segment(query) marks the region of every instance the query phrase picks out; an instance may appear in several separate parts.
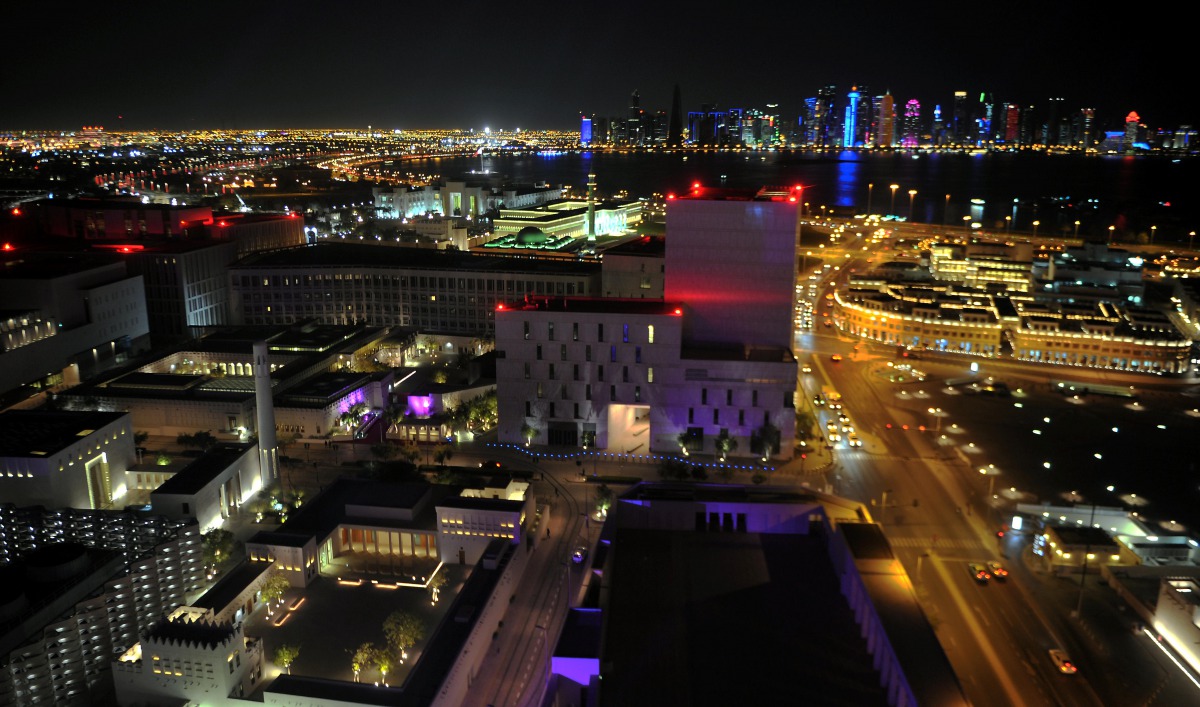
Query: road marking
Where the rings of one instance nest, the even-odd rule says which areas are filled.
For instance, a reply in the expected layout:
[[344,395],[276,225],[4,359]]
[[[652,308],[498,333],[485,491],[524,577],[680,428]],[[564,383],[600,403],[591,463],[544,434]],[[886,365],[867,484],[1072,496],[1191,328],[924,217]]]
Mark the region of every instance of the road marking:
[[976,620],[973,612],[967,608],[969,605],[943,565],[937,558],[931,558],[933,566],[945,585],[953,601],[958,608],[969,630],[973,635],[985,658],[992,668],[1009,698],[1012,704],[1024,704],[1023,698],[1008,672],[1005,664],[996,653],[988,638],[987,632],[982,629]]

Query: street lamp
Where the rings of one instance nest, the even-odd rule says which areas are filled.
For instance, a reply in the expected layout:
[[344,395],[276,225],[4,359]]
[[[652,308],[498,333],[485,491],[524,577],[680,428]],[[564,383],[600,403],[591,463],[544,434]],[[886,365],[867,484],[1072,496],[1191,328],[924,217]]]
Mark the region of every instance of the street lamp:
[[1074,238],[1078,238],[1078,232],[1080,224],[1080,220],[1076,220],[1075,222],[1074,220]]
[[1108,245],[1112,244],[1114,236],[1115,226],[1111,224],[1108,228],[1109,234]]
[[993,464],[989,464],[988,467],[981,468],[978,470],[980,474],[987,477],[989,485],[988,488],[987,500],[988,505],[991,505],[991,501],[994,491],[994,483],[995,477],[1001,473]]
[[1153,224],[1150,228],[1150,244],[1154,243],[1156,232],[1157,226]]
[[[1093,501],[1088,525],[1088,533],[1085,537],[1085,548],[1080,583],[1080,587],[1077,606],[1073,615],[1078,618],[1081,615],[1086,577],[1090,552],[1090,532],[1094,525],[1094,519],[1097,503]],[[1108,485],[1105,490],[1111,493],[1114,491],[1114,485]]]
[[1006,233],[1011,233],[1011,216],[1005,216],[1005,222]]
[[971,216],[967,215],[962,217],[964,228],[965,229],[969,230],[970,226]]
[[894,203],[896,190],[899,188],[899,184],[891,184],[889,187],[891,191],[891,199],[889,213],[894,216],[895,210]]
[[908,194],[910,198],[910,207],[909,216],[908,220],[911,222],[913,218],[913,206],[915,195],[917,194],[917,190],[913,189],[908,191]]
[[872,207],[873,183],[868,183],[868,194],[867,215],[867,219],[870,220]]
[[1032,223],[1033,227],[1033,234],[1034,238],[1036,238],[1039,225],[1040,225],[1040,221],[1035,219]]
[[1189,231],[1189,250],[1191,250],[1193,246],[1194,236],[1195,238],[1196,232],[1195,231],[1191,231],[1190,233]]
[[951,195],[946,193],[945,198],[945,203],[943,215],[943,227],[947,226],[949,203]]

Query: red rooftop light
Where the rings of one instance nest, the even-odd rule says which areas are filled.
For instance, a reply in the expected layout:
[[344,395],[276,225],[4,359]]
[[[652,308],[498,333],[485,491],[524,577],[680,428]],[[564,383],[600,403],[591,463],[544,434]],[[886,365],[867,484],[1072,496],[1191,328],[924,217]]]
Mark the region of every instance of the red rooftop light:
[[13,244],[5,242],[7,243],[4,243],[2,249],[5,251],[10,251],[14,250]]
[[505,309],[505,305],[503,303],[499,303],[498,305],[497,303],[496,309],[497,311],[501,311]]
[[673,193],[669,193],[667,196],[668,201],[669,200],[674,200],[678,197]]
[[694,182],[692,185],[693,190],[698,190],[701,186],[700,182]]
[[13,216],[18,216],[22,215],[22,210],[18,207],[14,207],[11,212]]
[[680,308],[675,308],[673,314],[677,316],[681,316],[682,314],[682,309]]

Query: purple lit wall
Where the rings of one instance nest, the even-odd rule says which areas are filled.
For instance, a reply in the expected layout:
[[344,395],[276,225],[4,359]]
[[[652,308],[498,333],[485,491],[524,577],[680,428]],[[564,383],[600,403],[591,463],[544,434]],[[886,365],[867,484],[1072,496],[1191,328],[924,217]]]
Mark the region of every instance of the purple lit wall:
[[360,388],[352,392],[341,400],[338,404],[338,410],[340,414],[344,414],[348,412],[351,407],[357,404],[366,402],[364,389]]
[[433,395],[410,395],[408,398],[408,414],[417,418],[426,418],[430,417],[433,411],[434,399]]

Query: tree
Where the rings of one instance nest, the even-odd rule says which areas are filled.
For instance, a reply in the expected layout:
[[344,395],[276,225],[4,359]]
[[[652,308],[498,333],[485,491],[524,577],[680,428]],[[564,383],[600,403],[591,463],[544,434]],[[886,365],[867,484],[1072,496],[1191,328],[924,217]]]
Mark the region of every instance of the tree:
[[661,478],[665,480],[682,480],[687,478],[689,473],[688,465],[684,462],[677,459],[664,457],[660,462],[659,467],[659,473]]
[[272,612],[271,606],[273,602],[281,601],[283,596],[290,587],[290,583],[281,571],[275,570],[265,580],[260,590],[260,596],[263,602],[267,605],[269,614],[273,613]]
[[413,614],[403,611],[394,611],[384,622],[383,631],[389,645],[401,659],[406,658],[408,649],[424,638],[425,630],[421,620]]
[[446,462],[450,460],[454,454],[454,450],[452,446],[448,444],[442,443],[436,446],[433,453],[433,458],[440,466],[444,467]]
[[216,566],[230,559],[235,549],[236,545],[234,534],[226,530],[218,528],[202,535],[204,562],[206,566]]
[[685,431],[676,436],[677,441],[684,456],[689,456],[689,450],[693,444],[695,438],[689,432]]
[[373,662],[374,656],[376,650],[373,643],[369,642],[364,642],[357,647],[352,653],[351,659],[355,682],[359,681],[359,676],[360,672]]
[[779,430],[774,425],[767,421],[752,434],[752,450],[757,453],[761,453],[764,461],[771,456],[779,451],[781,434]]
[[448,378],[446,372],[443,370],[438,370],[433,373],[431,377],[431,381],[436,384],[443,384],[447,383]]
[[386,461],[396,457],[400,450],[396,445],[385,442],[386,443],[372,445],[370,448],[371,454],[381,461]]
[[738,445],[736,439],[732,438],[727,429],[722,429],[720,433],[715,439],[715,446],[720,455],[720,461],[725,462],[728,453],[736,450]]
[[796,435],[799,440],[805,441],[814,438],[813,429],[816,423],[816,419],[811,410],[807,409],[797,410],[796,417]]
[[278,665],[283,668],[290,674],[290,668],[299,654],[299,646],[288,644],[282,644],[276,648],[274,656],[274,662]]
[[148,439],[150,435],[148,431],[136,431],[134,435],[134,441],[136,446],[142,446]]
[[595,511],[602,516],[607,516],[609,509],[613,502],[614,494],[610,487],[605,484],[600,484],[596,491]]
[[521,436],[525,439],[526,446],[529,446],[533,439],[538,435],[538,431],[537,427],[525,421],[522,425],[520,432]]
[[180,446],[189,447],[194,447],[203,450],[210,448],[218,442],[217,438],[208,431],[200,431],[193,434],[179,434],[176,441]]
[[410,463],[414,463],[420,458],[420,450],[418,444],[414,441],[410,440],[401,444],[399,448],[399,456]]
[[444,572],[440,572],[430,577],[427,587],[431,595],[431,600],[435,605],[439,598],[440,592],[447,582],[446,576]]
[[372,651],[371,661],[382,674],[382,683],[386,686],[387,682],[386,680],[387,674],[394,664],[394,658],[392,653],[388,650],[384,648],[377,648]]

